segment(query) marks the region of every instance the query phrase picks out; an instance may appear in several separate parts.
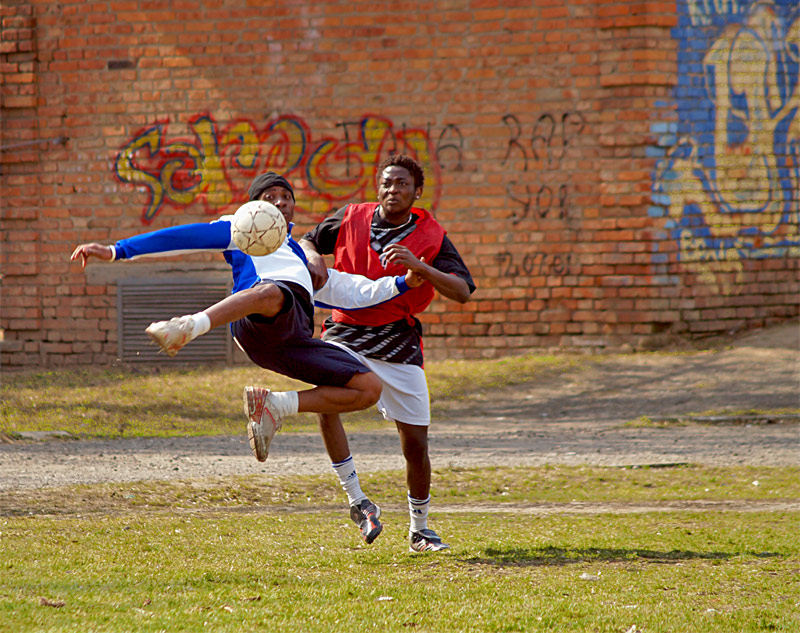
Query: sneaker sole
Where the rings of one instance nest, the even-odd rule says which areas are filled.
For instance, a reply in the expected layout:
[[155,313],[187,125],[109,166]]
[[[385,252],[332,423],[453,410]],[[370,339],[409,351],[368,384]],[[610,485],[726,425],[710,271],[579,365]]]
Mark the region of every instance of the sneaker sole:
[[372,544],[382,532],[383,526],[379,525],[376,531],[369,533],[367,537],[363,538],[366,544]]
[[265,462],[268,457],[268,450],[263,437],[256,433],[254,427],[255,423],[249,421],[247,430],[248,434],[249,444],[254,455],[259,462]]
[[421,554],[437,552],[446,552],[450,550],[449,546],[442,547],[436,548],[431,548],[420,550],[415,549],[411,546],[409,546],[409,552],[415,554]]
[[260,425],[260,421],[253,421],[252,416],[255,412],[255,403],[251,387],[245,387],[243,397],[243,406],[245,415],[248,419],[247,431],[248,433],[249,444],[254,455],[259,462],[263,462],[267,460],[268,456],[268,447],[262,434],[256,432],[256,424]]
[[[381,513],[380,507],[376,505],[375,520],[377,524],[376,528],[372,531],[365,534],[361,530],[361,522],[355,523],[359,528],[362,537],[366,544],[370,544],[374,542],[378,536],[382,533],[383,527],[379,520]],[[355,520],[351,511],[351,519]]]
[[[382,524],[378,521],[377,527],[371,532],[367,533],[367,535],[362,535],[366,544],[372,544],[382,532],[383,528]],[[379,511],[376,515],[376,522],[379,517]]]

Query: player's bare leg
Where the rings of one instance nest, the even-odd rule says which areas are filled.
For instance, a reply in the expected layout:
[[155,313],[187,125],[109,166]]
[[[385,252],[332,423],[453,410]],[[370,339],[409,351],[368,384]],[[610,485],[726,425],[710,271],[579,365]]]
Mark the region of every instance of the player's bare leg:
[[343,387],[319,386],[299,392],[298,412],[341,413],[365,409],[377,403],[381,393],[382,385],[378,377],[372,372],[356,373]]
[[406,475],[408,490],[408,499],[410,519],[409,538],[409,547],[411,552],[438,551],[449,549],[448,545],[443,542],[436,532],[428,528],[427,523],[430,499],[431,467],[428,446],[428,427],[396,422],[403,454],[406,461]]
[[276,316],[283,307],[285,298],[281,289],[274,284],[266,283],[230,295],[203,311],[195,314],[172,318],[168,321],[154,322],[145,330],[148,336],[169,356],[175,356],[181,348],[192,340],[214,328],[226,325],[252,314],[260,314],[270,318]]
[[[266,461],[270,440],[281,429],[284,418],[299,412],[311,412],[327,414],[336,414],[364,409],[376,403],[380,396],[382,386],[380,380],[372,372],[356,373],[343,387],[327,386],[319,386],[301,391],[274,392],[262,387],[245,386],[243,396],[245,413],[248,417],[248,434],[252,450],[259,461]],[[340,420],[337,428],[333,428],[335,435],[323,436],[327,446],[329,441],[333,441],[334,454],[330,456],[335,463],[348,456],[346,436]]]
[[424,499],[428,497],[430,492],[431,472],[431,467],[428,450],[428,426],[406,424],[401,422],[396,422],[401,444],[402,453],[406,461],[406,475],[408,490],[413,497],[419,499]]
[[359,528],[362,537],[366,543],[371,544],[383,530],[379,519],[381,512],[380,507],[370,501],[362,490],[350,451],[347,438],[340,417],[338,413],[319,413],[319,426],[328,454],[331,459],[333,468],[348,498],[351,519]]

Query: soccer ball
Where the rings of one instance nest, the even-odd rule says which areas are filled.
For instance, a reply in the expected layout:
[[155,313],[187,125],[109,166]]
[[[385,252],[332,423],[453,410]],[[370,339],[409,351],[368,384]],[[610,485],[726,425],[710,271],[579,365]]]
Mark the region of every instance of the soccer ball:
[[287,234],[287,225],[284,217],[274,205],[266,201],[256,200],[245,203],[234,214],[231,221],[233,241],[240,250],[252,256],[261,256],[268,255],[276,251],[285,241]]

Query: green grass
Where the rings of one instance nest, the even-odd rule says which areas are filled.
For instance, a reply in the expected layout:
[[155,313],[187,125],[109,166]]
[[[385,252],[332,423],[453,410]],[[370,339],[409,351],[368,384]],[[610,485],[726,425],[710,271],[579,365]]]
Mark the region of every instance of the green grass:
[[[362,487],[383,506],[384,534],[371,546],[363,545],[347,515],[342,491],[332,476],[241,477],[0,491],[0,633],[54,632],[277,631],[284,633],[375,630],[383,632],[541,631],[608,633],[798,633],[800,626],[800,468],[679,466],[668,468],[627,468],[566,466],[435,470],[432,525],[453,545],[451,553],[413,556],[407,552],[404,474],[399,471],[361,474]],[[0,395],[0,436],[33,430],[63,430],[81,437],[122,437],[241,433],[241,385],[252,382],[282,389],[303,385],[251,367],[190,370],[85,369],[4,374]],[[427,368],[433,404],[479,396],[482,390],[516,384],[578,366],[586,357],[559,356],[512,359],[505,361],[431,363]],[[312,431],[317,424],[311,415],[294,420],[287,431]],[[348,417],[362,429],[378,426],[373,412]]]
[[[55,631],[245,631],[322,632],[338,630],[425,631],[564,631],[608,633],[638,631],[703,633],[800,630],[800,513],[753,508],[757,500],[800,498],[800,469],[696,468],[640,469],[567,467],[437,471],[433,524],[453,545],[448,554],[414,555],[407,553],[401,472],[362,476],[365,489],[386,503],[384,534],[371,546],[363,545],[344,510],[341,493],[328,477],[242,478],[224,480],[78,487],[0,496],[0,632]],[[656,512],[576,511],[569,504],[575,500],[657,504],[672,499],[740,500],[734,511],[699,510],[694,506]],[[488,512],[484,504],[502,507]]]
[[[155,437],[240,434],[241,430],[241,391],[244,384],[261,384],[277,390],[305,388],[310,386],[252,366],[240,367],[206,367],[198,369],[148,367],[85,368],[44,371],[5,372],[0,385],[0,438],[30,431],[60,431],[80,438]],[[429,363],[426,367],[433,414],[446,415],[449,404],[478,399],[489,390],[525,383],[546,376],[577,370],[589,363],[604,360],[600,357],[560,354],[556,355],[525,356],[483,361],[446,361]],[[800,414],[799,408],[763,410],[715,409],[674,418],[658,419],[643,416],[626,424],[632,427],[666,427],[727,422],[711,420],[725,416],[730,423],[761,423],[773,418],[795,420]],[[362,431],[387,428],[380,416],[373,408],[343,416]],[[299,413],[284,428],[283,433],[316,431],[316,415]]]
[[[86,368],[71,370],[5,373],[0,386],[0,434],[12,435],[25,431],[64,431],[79,437],[153,437],[232,434],[241,433],[241,394],[244,384],[261,384],[277,390],[305,388],[309,385],[252,366],[242,367],[211,367],[199,369],[153,368]],[[563,371],[575,365],[579,357],[531,356],[498,361],[449,361],[430,364],[426,369],[434,406],[437,399],[454,398],[495,387],[522,383],[546,372]],[[373,409],[348,415],[347,420],[361,424],[362,429],[386,427]],[[316,416],[301,413],[283,432],[308,432],[316,429]]]

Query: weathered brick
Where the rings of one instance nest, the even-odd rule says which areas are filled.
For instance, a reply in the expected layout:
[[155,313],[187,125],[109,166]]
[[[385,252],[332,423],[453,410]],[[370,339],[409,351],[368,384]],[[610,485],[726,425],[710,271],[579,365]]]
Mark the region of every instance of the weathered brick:
[[[681,242],[675,210],[654,185],[661,162],[674,150],[679,122],[703,143],[714,130],[708,95],[692,94],[680,75],[698,71],[706,42],[680,43],[692,33],[677,25],[674,5],[664,1],[561,4],[548,0],[509,3],[481,0],[467,11],[426,9],[410,24],[377,23],[369,8],[356,13],[337,0],[266,9],[240,1],[206,7],[200,19],[189,0],[163,5],[119,1],[64,4],[44,12],[40,3],[0,8],[5,27],[1,52],[3,145],[66,135],[67,144],[46,143],[2,152],[2,265],[5,304],[15,311],[35,310],[43,330],[6,330],[6,337],[22,336],[31,344],[2,359],[10,363],[114,360],[116,336],[116,286],[65,260],[79,241],[110,241],[147,229],[205,220],[233,210],[246,196],[247,181],[260,169],[299,161],[291,173],[299,201],[296,237],[348,199],[373,199],[374,151],[417,151],[426,163],[425,207],[432,208],[469,264],[480,290],[465,306],[437,298],[423,318],[427,353],[482,358],[545,345],[594,346],[601,335],[634,342],[670,322],[674,331],[702,334],[740,322],[745,327],[798,313],[798,247],[787,257],[747,257],[765,247],[755,243],[726,250],[702,236]],[[731,166],[722,188],[746,199],[757,181]],[[246,164],[237,125],[246,125],[255,141],[256,163]],[[139,269],[133,263],[104,269],[111,278]],[[281,119],[297,122],[296,133],[270,127]],[[796,222],[776,232],[796,244]],[[268,97],[253,99],[252,85],[269,86]],[[181,265],[212,261],[212,257],[181,257]],[[697,154],[712,158],[719,147],[696,148]],[[692,200],[705,215],[714,201]],[[122,160],[122,150],[136,142],[138,150]],[[737,160],[734,151],[718,158],[720,162]],[[42,341],[70,346],[42,349]]]

